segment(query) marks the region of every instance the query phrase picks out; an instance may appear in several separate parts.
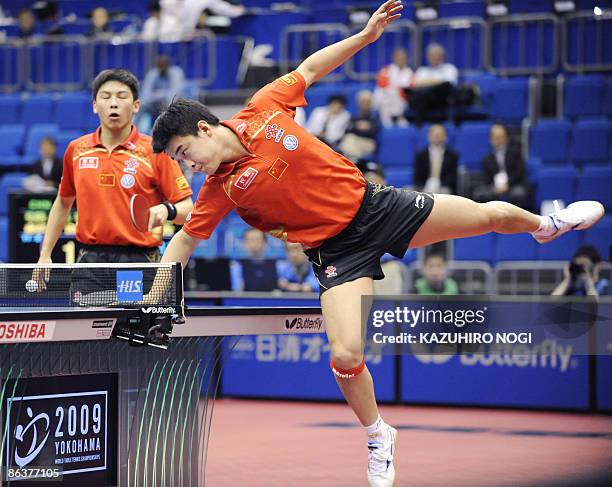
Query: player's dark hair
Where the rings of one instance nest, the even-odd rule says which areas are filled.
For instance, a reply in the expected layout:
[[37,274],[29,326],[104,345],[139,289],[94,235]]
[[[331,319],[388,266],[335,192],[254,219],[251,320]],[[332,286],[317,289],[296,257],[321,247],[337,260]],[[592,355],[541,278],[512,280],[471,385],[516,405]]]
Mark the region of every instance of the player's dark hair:
[[130,89],[134,100],[138,100],[139,96],[139,82],[135,75],[129,71],[124,69],[107,69],[100,72],[93,81],[92,86],[92,91],[93,99],[95,100],[102,85],[110,81],[116,81],[122,83]]
[[153,144],[153,149],[155,153],[160,153],[166,150],[171,138],[177,136],[198,135],[198,121],[204,121],[213,126],[219,125],[219,119],[203,104],[194,100],[184,99],[177,99],[170,104],[160,115],[156,120],[152,130]]

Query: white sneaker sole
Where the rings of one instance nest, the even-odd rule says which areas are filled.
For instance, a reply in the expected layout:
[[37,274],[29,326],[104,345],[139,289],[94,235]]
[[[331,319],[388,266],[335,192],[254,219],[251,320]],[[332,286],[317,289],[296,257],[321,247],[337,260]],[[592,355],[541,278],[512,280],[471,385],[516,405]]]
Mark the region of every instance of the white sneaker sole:
[[601,220],[605,214],[605,210],[604,206],[600,203],[596,201],[580,201],[572,204],[578,204],[583,203],[594,204],[598,206],[599,214],[593,220],[587,221],[577,226],[562,233],[558,233],[548,237],[534,237],[538,243],[543,244],[549,243],[554,240],[571,231],[578,230],[586,230],[597,224]]

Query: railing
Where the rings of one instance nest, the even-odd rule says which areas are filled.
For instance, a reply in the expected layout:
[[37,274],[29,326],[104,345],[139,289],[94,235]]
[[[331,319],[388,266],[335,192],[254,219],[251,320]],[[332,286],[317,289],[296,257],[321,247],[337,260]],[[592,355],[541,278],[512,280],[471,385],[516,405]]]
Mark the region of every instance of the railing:
[[[612,70],[612,54],[610,48],[612,42],[611,38],[612,24],[612,14],[608,11],[596,16],[594,13],[580,12],[568,15],[562,25],[563,55],[562,64],[564,69],[570,72],[577,72],[608,71]],[[587,37],[593,37],[587,42]]]
[[[502,76],[515,75],[549,74],[555,72],[559,64],[559,58],[557,46],[559,46],[559,21],[554,15],[546,14],[533,14],[531,15],[515,15],[498,18],[492,18],[489,22],[489,55],[487,63],[492,71]],[[511,32],[515,32],[518,39],[518,46],[510,42]]]

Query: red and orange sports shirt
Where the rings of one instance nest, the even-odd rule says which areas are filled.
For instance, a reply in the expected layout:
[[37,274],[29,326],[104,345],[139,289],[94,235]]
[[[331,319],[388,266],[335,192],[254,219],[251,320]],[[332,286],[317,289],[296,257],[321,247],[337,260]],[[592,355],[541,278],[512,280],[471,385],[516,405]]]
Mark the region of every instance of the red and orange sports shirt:
[[100,143],[100,130],[71,141],[65,153],[63,163],[63,174],[58,193],[63,197],[76,197],[78,216],[76,235],[78,242],[91,245],[132,245],[144,247],[153,247],[161,244],[161,232],[141,232],[135,229],[130,219],[130,199],[133,194],[138,193],[145,195],[152,206],[159,204],[165,200],[175,203],[193,195],[190,187],[177,163],[164,154],[154,154],[150,137],[139,133],[133,126],[129,138],[110,153]]
[[248,105],[231,119],[222,123],[236,134],[252,155],[231,163],[223,163],[215,174],[207,178],[184,229],[192,238],[207,239],[224,216],[233,209],[250,225],[283,240],[300,243],[308,247],[316,247],[346,228],[356,214],[364,197],[366,181],[354,164],[300,127],[294,120],[296,107],[307,105],[304,98],[305,80],[299,72],[292,72],[265,86],[255,94]]

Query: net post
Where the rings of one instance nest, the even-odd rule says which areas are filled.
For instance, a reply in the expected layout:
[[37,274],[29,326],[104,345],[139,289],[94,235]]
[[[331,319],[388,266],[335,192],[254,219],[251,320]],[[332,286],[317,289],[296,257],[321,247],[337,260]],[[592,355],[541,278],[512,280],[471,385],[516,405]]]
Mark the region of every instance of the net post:
[[175,266],[176,297],[177,300],[178,316],[176,320],[177,323],[184,323],[185,321],[184,287],[182,264],[176,261]]

